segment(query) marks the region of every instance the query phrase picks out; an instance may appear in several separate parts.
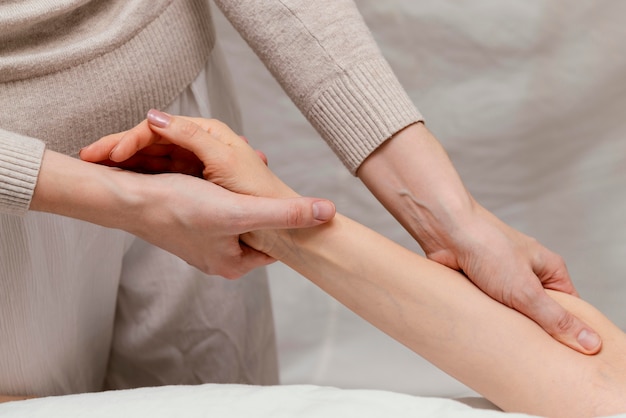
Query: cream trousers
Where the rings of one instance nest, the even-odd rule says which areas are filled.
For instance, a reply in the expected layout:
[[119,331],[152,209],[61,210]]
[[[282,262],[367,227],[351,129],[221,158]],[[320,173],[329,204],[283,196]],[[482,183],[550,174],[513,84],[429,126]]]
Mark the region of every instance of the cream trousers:
[[[236,281],[205,275],[178,258],[127,233],[51,214],[30,212],[23,218],[0,214],[0,393],[18,395],[56,395],[114,388],[211,382],[274,384],[278,381],[274,328],[265,269],[259,269]],[[171,113],[218,118],[240,130],[239,115],[222,55],[216,46],[206,66],[193,83],[165,110]]]

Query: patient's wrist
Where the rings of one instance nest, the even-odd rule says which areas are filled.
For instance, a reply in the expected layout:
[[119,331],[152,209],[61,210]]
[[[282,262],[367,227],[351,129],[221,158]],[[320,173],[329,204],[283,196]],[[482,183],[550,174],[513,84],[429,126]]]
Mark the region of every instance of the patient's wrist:
[[277,260],[281,260],[285,258],[285,254],[291,250],[290,246],[287,244],[288,240],[287,236],[289,230],[257,230],[241,235],[240,238],[246,245],[258,251],[266,254]]
[[255,231],[242,235],[241,238],[245,243],[256,250],[264,253],[279,261],[289,265],[310,256],[324,251],[323,248],[327,242],[337,240],[337,234],[341,234],[342,227],[348,219],[337,213],[334,218],[326,223],[314,227],[294,229],[286,229],[264,230]]

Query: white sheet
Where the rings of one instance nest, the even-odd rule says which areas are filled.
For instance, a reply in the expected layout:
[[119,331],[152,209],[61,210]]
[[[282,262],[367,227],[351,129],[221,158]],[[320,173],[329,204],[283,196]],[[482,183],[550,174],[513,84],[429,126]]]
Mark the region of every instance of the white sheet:
[[179,417],[192,418],[210,417],[231,418],[321,418],[341,418],[354,417],[363,418],[386,417],[402,418],[439,417],[470,418],[507,416],[512,417],[528,417],[522,414],[507,414],[493,410],[476,409],[454,400],[411,396],[392,392],[369,390],[347,390],[309,385],[268,387],[236,385],[203,385],[199,386],[174,386],[52,397],[0,404],[0,416],[12,418],[64,417],[113,418],[136,417],[165,418]]
[[[389,62],[426,118],[429,127],[446,147],[469,189],[480,202],[506,222],[536,238],[564,257],[579,292],[626,330],[624,309],[626,258],[626,152],[626,55],[624,51],[626,2],[511,0],[475,0],[467,3],[454,0],[356,0]],[[260,387],[214,385],[156,388],[50,398],[0,405],[0,416],[17,417],[122,417],[131,416],[310,417],[357,416],[466,417],[513,416],[499,412],[475,409],[448,399],[408,396],[396,392],[425,396],[452,397],[473,396],[473,392],[361,320],[292,271],[278,264],[270,267],[279,349],[282,383],[308,386]],[[216,11],[220,38],[240,94],[246,137],[268,155],[271,168],[302,194],[333,198],[340,211],[416,251],[420,249],[356,179],[352,178],[314,132],[240,38]],[[340,390],[328,386],[387,390]]]

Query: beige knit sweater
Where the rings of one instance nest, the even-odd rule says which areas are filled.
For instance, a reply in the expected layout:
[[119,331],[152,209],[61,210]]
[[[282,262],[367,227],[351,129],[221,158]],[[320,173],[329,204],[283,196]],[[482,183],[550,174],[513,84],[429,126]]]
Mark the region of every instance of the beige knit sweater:
[[[0,3],[0,212],[22,215],[29,207],[45,147],[74,156],[80,148],[106,134],[127,129],[141,120],[150,107],[164,108],[193,80],[209,56],[215,41],[207,0],[35,0],[26,2]],[[264,62],[294,102],[353,174],[364,159],[385,140],[399,130],[421,118],[382,57],[352,0],[215,0],[219,7]]]

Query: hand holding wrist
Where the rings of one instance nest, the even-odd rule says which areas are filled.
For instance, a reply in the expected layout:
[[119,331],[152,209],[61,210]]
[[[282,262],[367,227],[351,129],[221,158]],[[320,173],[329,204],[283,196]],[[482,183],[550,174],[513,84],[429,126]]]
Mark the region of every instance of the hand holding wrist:
[[[327,222],[335,215],[334,205],[327,200],[300,197],[280,180],[268,169],[264,160],[240,137],[219,121],[178,117],[151,111],[153,123],[144,122],[127,132],[107,136],[81,151],[81,158],[115,164],[111,159],[125,160],[139,153],[137,160],[144,161],[149,172],[155,167],[165,167],[162,161],[154,160],[154,155],[162,155],[163,149],[170,151],[165,156],[171,170],[185,172],[186,166],[209,182],[187,175],[171,174],[140,175],[143,183],[134,210],[142,220],[129,227],[131,232],[179,256],[205,272],[235,278],[255,267],[272,262],[272,258],[250,246],[241,245],[240,238],[250,231],[263,231],[255,235],[266,243],[277,237],[278,232],[273,230],[310,227]],[[127,168],[133,168],[133,162],[129,160]]]

